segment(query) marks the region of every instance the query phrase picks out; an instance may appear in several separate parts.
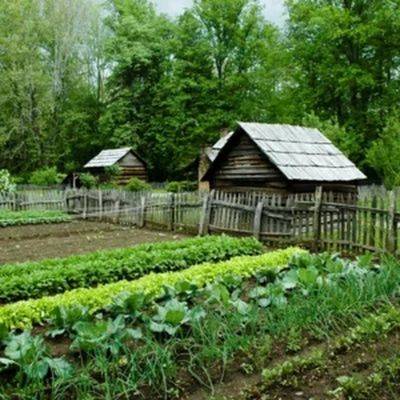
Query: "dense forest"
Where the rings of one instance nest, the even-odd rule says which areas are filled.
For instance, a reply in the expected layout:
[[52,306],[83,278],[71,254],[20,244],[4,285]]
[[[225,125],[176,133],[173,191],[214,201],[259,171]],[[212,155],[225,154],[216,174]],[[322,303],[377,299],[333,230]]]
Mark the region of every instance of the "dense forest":
[[193,6],[175,20],[159,13],[149,0],[113,0],[103,3],[93,0],[19,0],[0,2],[0,166],[19,176],[26,176],[33,171],[48,166],[56,166],[60,172],[79,170],[86,161],[104,147],[133,146],[148,162],[152,181],[185,179],[196,171],[195,162],[203,147],[211,144],[239,120],[275,123],[287,123],[318,127],[375,181],[391,186],[400,184],[400,0],[287,0],[288,20],[284,27],[277,27],[268,22],[259,0],[195,0]]

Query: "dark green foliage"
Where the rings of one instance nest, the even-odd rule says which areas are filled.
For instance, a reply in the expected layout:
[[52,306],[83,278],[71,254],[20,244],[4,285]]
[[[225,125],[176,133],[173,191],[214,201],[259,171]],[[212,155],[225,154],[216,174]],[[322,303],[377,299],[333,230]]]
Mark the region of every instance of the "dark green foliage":
[[260,0],[197,0],[175,20],[160,15],[149,0],[111,0],[105,3],[89,0],[71,2],[67,0],[22,0],[17,2],[2,2],[0,6],[0,110],[0,168],[6,168],[16,175],[26,174],[49,165],[55,165],[63,173],[79,170],[93,156],[106,147],[131,146],[148,161],[150,180],[195,180],[200,149],[215,143],[222,132],[232,129],[238,120],[274,123],[302,123],[320,128],[372,178],[391,186],[398,185],[396,134],[399,102],[400,0],[372,1],[288,0],[288,26],[280,30],[266,21]]

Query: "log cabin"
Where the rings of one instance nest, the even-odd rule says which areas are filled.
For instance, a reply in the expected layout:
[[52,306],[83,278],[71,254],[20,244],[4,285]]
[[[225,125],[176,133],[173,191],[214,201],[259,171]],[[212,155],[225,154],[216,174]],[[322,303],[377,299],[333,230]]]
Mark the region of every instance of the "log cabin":
[[105,180],[106,172],[106,167],[118,166],[120,171],[115,178],[117,184],[122,185],[126,185],[130,179],[135,177],[147,182],[148,177],[147,174],[147,164],[142,158],[129,147],[124,148],[103,150],[83,167],[89,172],[94,175],[99,177],[101,182]]
[[212,148],[207,151],[208,165],[203,171],[200,180],[212,189],[239,192],[252,190],[283,194],[315,192],[316,186],[322,186],[324,190],[343,193],[356,192],[357,186],[366,181],[366,176],[326,137],[316,129],[287,125],[252,123],[238,123],[236,130],[221,138]]

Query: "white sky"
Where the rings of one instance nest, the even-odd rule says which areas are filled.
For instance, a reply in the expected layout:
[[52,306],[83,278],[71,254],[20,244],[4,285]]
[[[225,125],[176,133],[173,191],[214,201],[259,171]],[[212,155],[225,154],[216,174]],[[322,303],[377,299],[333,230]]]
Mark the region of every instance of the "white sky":
[[[283,25],[285,18],[284,14],[285,10],[284,4],[284,0],[261,0],[265,5],[265,15],[268,20],[278,25]],[[161,11],[171,16],[175,16],[180,14],[184,9],[192,4],[192,0],[153,0]]]

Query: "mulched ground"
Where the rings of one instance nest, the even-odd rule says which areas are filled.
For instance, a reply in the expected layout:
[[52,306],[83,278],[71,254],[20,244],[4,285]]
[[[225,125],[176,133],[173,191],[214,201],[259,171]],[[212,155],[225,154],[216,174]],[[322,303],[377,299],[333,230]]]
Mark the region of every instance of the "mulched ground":
[[134,246],[141,243],[184,239],[187,235],[170,232],[162,232],[121,226],[115,224],[86,221],[74,221],[69,223],[36,225],[0,228],[0,264],[38,260],[49,258],[64,257],[75,254],[82,254],[99,250]]

